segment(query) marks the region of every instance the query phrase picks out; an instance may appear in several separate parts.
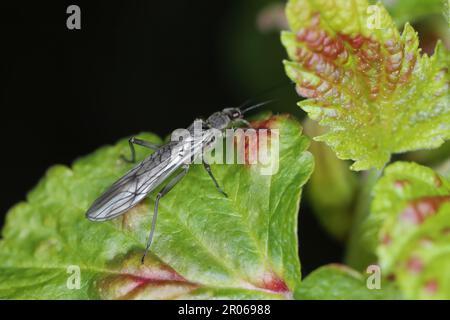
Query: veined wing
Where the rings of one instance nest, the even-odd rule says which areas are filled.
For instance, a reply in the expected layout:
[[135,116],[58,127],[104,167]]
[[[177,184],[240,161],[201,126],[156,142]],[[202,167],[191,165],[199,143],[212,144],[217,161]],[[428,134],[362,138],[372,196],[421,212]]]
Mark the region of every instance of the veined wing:
[[95,201],[87,211],[86,216],[89,220],[96,221],[110,220],[124,213],[135,206],[179,168],[184,164],[192,160],[192,155],[196,155],[200,152],[203,144],[211,139],[212,133],[205,131],[202,137],[196,140],[187,140],[180,142],[170,142],[163,146],[150,156],[146,158],[117,181]]

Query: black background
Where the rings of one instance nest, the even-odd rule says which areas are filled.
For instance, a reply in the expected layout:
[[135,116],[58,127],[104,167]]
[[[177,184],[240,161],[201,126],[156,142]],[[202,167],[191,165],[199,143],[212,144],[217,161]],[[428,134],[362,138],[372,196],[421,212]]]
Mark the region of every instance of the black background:
[[[295,105],[297,98],[284,74],[281,62],[285,52],[279,43],[279,33],[258,36],[254,14],[242,19],[238,15],[245,0],[195,0],[172,0],[168,1],[31,1],[5,5],[2,1],[0,12],[1,52],[1,162],[0,225],[8,208],[24,198],[50,166],[59,163],[70,165],[77,157],[90,153],[100,146],[113,143],[120,138],[144,131],[167,135],[175,128],[186,127],[195,117],[207,115],[226,106],[236,106],[248,98],[260,101],[261,93],[284,82],[288,91],[267,93],[265,97],[280,99],[275,111],[290,111],[299,117],[303,116]],[[303,201],[299,228],[301,260],[304,274],[327,262],[340,261],[341,248],[324,234]],[[273,44],[274,49],[265,51],[258,48],[250,53],[246,41],[239,45],[240,27],[244,25],[263,43]],[[68,30],[66,26],[66,7],[74,3],[81,7],[81,30]],[[239,73],[247,70],[258,78],[258,83],[250,81]],[[264,65],[260,62],[264,57],[275,58],[280,62]],[[249,12],[263,1],[247,1]]]

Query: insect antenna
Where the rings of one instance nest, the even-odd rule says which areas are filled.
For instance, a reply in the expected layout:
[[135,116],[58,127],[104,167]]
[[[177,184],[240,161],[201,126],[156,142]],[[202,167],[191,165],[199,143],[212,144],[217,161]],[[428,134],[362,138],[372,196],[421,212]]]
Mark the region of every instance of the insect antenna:
[[261,107],[273,102],[274,101],[276,101],[273,99],[271,100],[265,101],[251,106],[241,111],[243,115],[244,114],[247,113],[247,112]]
[[249,106],[249,104],[257,98],[260,98],[268,93],[273,92],[281,88],[287,88],[285,87],[290,86],[294,83],[290,81],[287,84],[285,80],[283,80],[277,84],[263,91],[258,94],[252,99],[248,99],[238,106],[238,109],[243,110],[240,112],[244,113],[257,108],[264,106],[264,105],[274,101],[275,100],[269,100],[264,102]]

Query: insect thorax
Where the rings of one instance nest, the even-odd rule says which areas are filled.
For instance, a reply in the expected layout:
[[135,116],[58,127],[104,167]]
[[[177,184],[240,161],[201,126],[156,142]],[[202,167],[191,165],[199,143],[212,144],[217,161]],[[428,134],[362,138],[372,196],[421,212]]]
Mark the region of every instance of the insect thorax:
[[215,128],[220,130],[228,128],[229,125],[231,121],[229,117],[225,114],[222,112],[216,112],[211,115],[211,117],[210,115],[206,121],[212,128]]

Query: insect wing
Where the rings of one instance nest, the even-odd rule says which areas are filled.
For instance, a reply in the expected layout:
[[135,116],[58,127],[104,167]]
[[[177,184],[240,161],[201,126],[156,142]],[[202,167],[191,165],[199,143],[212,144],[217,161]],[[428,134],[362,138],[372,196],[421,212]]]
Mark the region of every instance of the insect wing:
[[199,139],[194,140],[190,139],[180,142],[171,142],[163,146],[132,169],[116,182],[93,203],[85,215],[89,220],[96,221],[110,220],[124,213],[136,205],[152,191],[167,179],[173,173],[184,164],[189,162],[192,158],[193,152],[195,152],[194,156],[202,150],[201,148],[207,139],[211,139],[208,131]]

